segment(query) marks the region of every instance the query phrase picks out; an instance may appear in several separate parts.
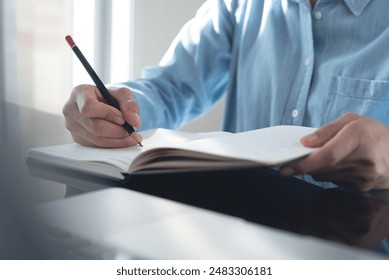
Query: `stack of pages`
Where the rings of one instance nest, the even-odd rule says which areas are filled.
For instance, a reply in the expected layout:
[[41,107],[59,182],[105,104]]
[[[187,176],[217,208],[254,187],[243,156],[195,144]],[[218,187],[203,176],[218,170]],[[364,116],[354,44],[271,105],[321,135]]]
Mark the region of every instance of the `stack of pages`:
[[125,179],[125,174],[206,170],[258,166],[274,166],[303,157],[311,153],[314,149],[305,147],[299,142],[302,137],[313,132],[315,128],[296,126],[275,126],[267,128],[254,130],[238,133],[219,132],[193,133],[163,129],[155,129],[142,132],[143,140],[143,147],[138,146],[126,148],[110,149],[82,146],[76,143],[30,149],[27,157],[48,164],[117,179]]

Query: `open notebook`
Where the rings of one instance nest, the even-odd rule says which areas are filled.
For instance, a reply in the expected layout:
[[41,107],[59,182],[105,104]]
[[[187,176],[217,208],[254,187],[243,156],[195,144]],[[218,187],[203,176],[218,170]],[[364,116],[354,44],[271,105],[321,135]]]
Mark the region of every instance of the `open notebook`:
[[113,149],[107,149],[82,146],[75,143],[62,145],[34,148],[29,150],[28,158],[49,164],[117,179],[124,179],[126,174],[132,173],[185,171],[256,166],[272,166],[284,163],[310,154],[314,149],[304,147],[300,142],[301,137],[313,132],[315,128],[296,126],[275,126],[267,128],[254,130],[238,133],[219,132],[197,133],[192,133],[163,129],[155,129],[142,132],[144,147],[136,147]]

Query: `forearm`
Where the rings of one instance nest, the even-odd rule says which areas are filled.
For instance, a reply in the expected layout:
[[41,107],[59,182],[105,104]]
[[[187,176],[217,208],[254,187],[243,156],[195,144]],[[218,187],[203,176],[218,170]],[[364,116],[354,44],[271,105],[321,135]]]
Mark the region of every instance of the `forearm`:
[[234,12],[231,7],[227,7],[224,1],[208,1],[200,11],[196,18],[185,25],[163,58],[158,66],[146,68],[141,78],[114,86],[123,86],[128,87],[133,91],[135,99],[140,107],[142,122],[141,130],[157,127],[177,128],[202,114],[215,104],[224,94],[229,80],[232,38],[235,28]]

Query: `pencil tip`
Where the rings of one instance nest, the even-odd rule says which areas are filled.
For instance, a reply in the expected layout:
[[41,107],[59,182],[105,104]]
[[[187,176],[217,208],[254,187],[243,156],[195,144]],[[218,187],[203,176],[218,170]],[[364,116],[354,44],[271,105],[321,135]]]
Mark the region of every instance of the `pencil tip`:
[[137,144],[141,147],[142,147],[144,146],[140,143],[142,142],[137,142]]

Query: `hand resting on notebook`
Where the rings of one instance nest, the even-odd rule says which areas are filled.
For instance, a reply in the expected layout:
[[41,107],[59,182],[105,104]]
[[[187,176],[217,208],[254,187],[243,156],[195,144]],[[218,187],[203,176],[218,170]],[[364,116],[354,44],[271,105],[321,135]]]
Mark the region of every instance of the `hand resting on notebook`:
[[308,173],[312,174],[315,180],[322,181],[330,181],[336,184],[353,188],[362,191],[367,191],[373,189],[389,189],[389,128],[376,120],[350,113],[343,116],[335,121],[324,126],[319,129],[312,134],[305,137],[301,140],[304,145],[310,147],[321,147],[307,157],[290,165],[285,166],[281,169],[281,173],[285,175],[292,175]]

